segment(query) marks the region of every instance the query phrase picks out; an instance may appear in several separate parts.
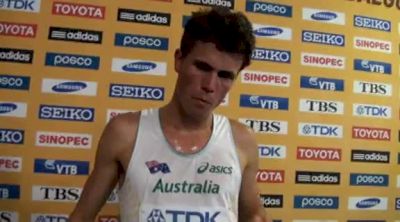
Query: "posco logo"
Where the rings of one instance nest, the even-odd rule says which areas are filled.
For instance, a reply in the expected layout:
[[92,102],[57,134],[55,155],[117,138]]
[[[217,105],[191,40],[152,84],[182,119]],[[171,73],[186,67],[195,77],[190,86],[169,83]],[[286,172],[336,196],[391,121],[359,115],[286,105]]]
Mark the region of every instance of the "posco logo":
[[209,162],[205,162],[201,164],[200,165],[197,169],[197,173],[200,174],[202,174],[208,172],[214,174],[224,174],[231,175],[233,171],[233,167],[229,166],[217,165],[210,164]]
[[266,61],[276,62],[283,63],[290,63],[291,61],[291,52],[289,51],[272,49],[260,48],[255,48],[252,53],[251,59],[255,60]]
[[382,31],[391,32],[391,22],[387,20],[385,20],[374,18],[357,15],[354,15],[354,21],[353,25],[356,27],[371,29]]
[[345,46],[345,36],[340,34],[327,33],[321,32],[309,31],[305,30],[303,31],[302,32],[302,40],[303,42],[307,42],[321,44],[336,46]]
[[3,144],[23,144],[24,142],[24,130],[16,129],[6,129],[2,128],[4,129],[0,129],[0,143]]
[[46,54],[46,58],[45,65],[48,66],[55,66],[62,67],[77,68],[92,69],[97,70],[99,67],[100,57],[94,56],[87,56],[81,55],[67,54],[53,53],[49,52],[47,53]]
[[128,47],[141,48],[149,49],[164,50],[168,50],[168,39],[166,38],[150,36],[138,35],[134,34],[130,34],[116,33],[115,38],[115,45],[118,46]]
[[29,90],[30,82],[30,77],[21,76],[7,75],[0,75],[0,88],[9,89],[25,90]]
[[376,73],[387,74],[391,74],[392,72],[392,67],[390,63],[387,63],[369,60],[361,59],[354,59],[354,70],[362,71],[367,72]]
[[389,177],[388,175],[376,174],[361,174],[351,173],[350,176],[350,185],[357,186],[388,186],[389,181]]
[[156,100],[163,100],[164,98],[164,88],[160,87],[142,86],[133,85],[117,84],[110,84],[109,95],[110,97],[127,98],[137,99]]
[[246,1],[246,11],[249,12],[259,13],[263,14],[279,16],[288,17],[292,17],[292,6],[271,3],[267,2],[251,1]]
[[61,106],[47,105],[40,105],[39,112],[39,118],[42,119],[63,120],[72,121],[76,121],[91,122],[94,120],[95,110],[94,108],[78,107]]
[[335,196],[297,196],[297,194],[294,198],[294,208],[301,209],[338,209],[339,203],[339,198]]

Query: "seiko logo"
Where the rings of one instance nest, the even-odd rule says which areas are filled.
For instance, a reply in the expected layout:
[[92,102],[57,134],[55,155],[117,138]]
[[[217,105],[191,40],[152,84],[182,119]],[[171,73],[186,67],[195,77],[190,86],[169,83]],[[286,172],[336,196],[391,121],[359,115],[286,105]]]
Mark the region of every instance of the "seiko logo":
[[302,147],[298,147],[297,150],[297,159],[306,160],[311,160],[332,161],[341,161],[341,155],[342,157],[341,149],[326,148],[322,148]]
[[256,37],[263,38],[273,39],[286,40],[292,40],[292,28],[274,26],[270,25],[252,24],[253,28],[253,32]]
[[2,128],[1,130],[0,128],[0,143],[3,144],[23,144],[24,142],[24,130],[16,129],[6,129]]
[[77,95],[96,96],[97,92],[97,84],[96,82],[67,80],[63,79],[43,79],[42,84],[42,92],[47,93],[65,94],[72,95]]
[[283,170],[275,170],[259,169],[256,175],[257,181],[257,182],[262,183],[284,183],[284,179],[285,171]]
[[307,8],[303,8],[302,12],[302,16],[303,20],[307,20],[312,21],[327,23],[341,25],[345,25],[345,14],[340,12],[329,11],[320,9]]
[[27,115],[27,105],[26,103],[16,102],[4,102],[0,101],[0,117],[3,116],[14,117],[21,118],[25,118]]
[[197,173],[200,174],[206,173],[217,174],[224,174],[231,175],[233,171],[233,167],[229,166],[217,165],[210,164],[209,162],[205,162],[201,164],[200,165],[197,169]]
[[31,222],[68,222],[68,215],[66,214],[32,214],[31,217]]
[[42,119],[46,119],[61,120],[76,121],[91,122],[94,120],[95,112],[95,108],[77,107],[60,106],[48,105],[40,105],[39,112],[39,118]]
[[330,138],[342,138],[343,136],[343,127],[340,125],[332,125],[316,123],[299,123],[298,126],[298,135],[303,136],[327,137]]
[[300,99],[299,104],[299,111],[304,112],[318,113],[327,114],[338,114],[342,115],[344,112],[344,106],[343,102],[337,101],[318,100],[308,99]]
[[168,38],[159,37],[151,36],[147,36],[134,34],[130,34],[116,33],[115,36],[115,45],[118,46],[130,47],[139,48],[149,49],[164,50],[168,50],[169,41]]
[[22,168],[22,158],[20,157],[4,156],[0,156],[0,172],[20,172]]
[[306,31],[302,31],[302,41],[304,42],[308,42],[322,44],[336,46],[345,46],[345,37],[344,35],[329,33],[320,32],[310,31],[304,30]]
[[37,173],[59,174],[62,175],[88,175],[89,171],[89,162],[87,161],[75,161],[63,160],[41,159],[35,159],[34,164],[34,172]]
[[389,41],[387,41],[376,39],[361,37],[356,37],[358,36],[354,37],[354,48],[363,50],[379,52],[390,54],[392,53],[392,43]]
[[58,15],[73,16],[89,18],[100,19],[104,19],[105,17],[105,7],[101,6],[83,4],[79,4],[66,2],[62,2],[56,1],[57,2],[53,2],[52,13]]
[[289,51],[272,49],[260,48],[255,48],[252,53],[251,59],[255,60],[266,61],[276,62],[283,63],[290,63],[291,61],[291,52]]
[[269,85],[278,86],[289,87],[290,85],[290,76],[289,74],[279,73],[275,73],[256,71],[246,70],[242,70],[240,74],[242,83],[252,84]]
[[351,173],[350,176],[350,185],[363,186],[388,186],[389,181],[389,177],[388,175],[376,174],[361,174]]
[[294,200],[294,208],[302,209],[338,209],[339,203],[339,197],[333,196],[301,196],[295,195]]
[[33,50],[18,49],[8,48],[0,48],[0,61],[9,62],[24,63],[31,64],[33,60],[34,52]]
[[260,201],[264,208],[282,208],[283,206],[283,195],[275,195],[265,194],[261,194],[260,197]]
[[100,59],[100,57],[96,56],[88,56],[82,55],[68,54],[52,53],[48,52],[47,54],[46,52],[46,58],[45,65],[50,66],[68,67],[73,68],[95,69],[96,71],[99,67]]
[[36,36],[37,26],[36,24],[32,24],[14,23],[0,21],[0,35],[11,36],[24,37],[33,38]]
[[92,136],[88,134],[65,133],[61,132],[52,132],[38,131],[36,134],[36,139],[35,146],[51,147],[74,148],[90,149],[92,141]]
[[0,73],[0,88],[9,89],[25,90],[29,90],[30,82],[30,77],[23,76],[7,75],[1,75]]
[[248,119],[244,118],[239,118],[239,122],[240,122],[246,125],[251,128],[251,129],[257,133],[274,134],[287,134],[287,129],[288,124],[287,121],[269,120]]
[[310,66],[324,68],[340,69],[344,69],[345,67],[345,61],[346,61],[345,57],[336,56],[330,55],[319,54],[311,53],[306,53],[302,52],[301,55],[301,64],[304,66]]
[[366,210],[364,209],[373,210],[387,210],[387,198],[385,197],[349,197],[348,208],[348,209],[353,210]]
[[251,95],[241,94],[240,97],[240,107],[260,108],[262,109],[283,110],[288,110],[289,108],[289,99],[287,98],[276,97],[266,96]]
[[391,96],[392,94],[392,85],[390,84],[381,83],[375,82],[371,82],[361,81],[355,80],[353,83],[353,91],[354,93],[363,94],[373,95],[380,96]]
[[334,91],[344,91],[344,80],[338,79],[333,79],[316,77],[306,76],[301,76],[300,82],[301,88],[306,88],[323,90]]
[[232,9],[234,8],[234,0],[184,0],[184,3],[187,4],[191,4],[207,6],[217,6],[226,7]]
[[128,9],[119,8],[118,11],[118,21],[122,21],[140,23],[150,24],[157,25],[163,25],[168,26],[170,25],[171,15],[166,13],[155,12],[147,11],[142,11],[138,10]]
[[357,15],[354,15],[354,23],[353,23],[355,27],[358,27],[372,29],[389,32],[391,31],[391,22],[387,20],[385,20],[374,18]]
[[6,211],[0,210],[0,221],[3,222],[18,222],[19,220],[19,214],[16,212]]
[[115,84],[110,84],[109,96],[111,97],[128,98],[136,99],[157,100],[163,100],[164,98],[164,88],[160,87],[142,86],[135,85]]
[[100,31],[87,30],[57,27],[50,27],[49,30],[49,37],[47,38],[54,40],[61,40],[77,42],[94,43],[100,44],[102,41],[102,32]]
[[10,184],[0,184],[0,199],[19,199],[20,197],[20,185]]
[[166,62],[162,62],[145,60],[135,60],[119,58],[113,58],[112,63],[112,68],[111,68],[113,72],[120,72],[134,74],[145,74],[152,75],[165,76],[167,72],[167,64]]
[[336,185],[340,184],[340,173],[332,172],[321,172],[301,171],[296,171],[296,183],[301,184],[323,184]]
[[265,14],[279,16],[288,17],[292,17],[292,6],[285,5],[272,3],[267,2],[253,1],[246,1],[246,10],[247,12],[251,12]]
[[282,145],[258,145],[259,157],[262,158],[281,159],[287,158],[286,157],[286,146]]
[[391,107],[387,106],[382,106],[371,104],[353,104],[353,114],[354,116],[369,117],[374,117],[379,118],[388,119],[392,118],[392,114]]
[[354,70],[362,71],[367,72],[377,73],[386,74],[391,74],[392,72],[392,67],[390,63],[381,62],[369,60],[361,59],[354,59]]
[[37,13],[41,10],[40,9],[41,0],[0,0],[0,9],[3,10],[19,11],[28,12],[33,12]]
[[365,162],[384,163],[389,163],[390,159],[390,152],[379,151],[363,150],[352,150],[351,153],[351,161],[356,162]]
[[364,127],[353,126],[352,129],[352,138],[361,139],[381,140],[383,140],[390,141],[391,137],[391,129],[378,128]]
[[37,201],[47,201],[68,202],[77,202],[79,198],[82,191],[82,189],[81,188],[73,187],[65,187],[43,186],[33,186],[32,189],[32,200]]

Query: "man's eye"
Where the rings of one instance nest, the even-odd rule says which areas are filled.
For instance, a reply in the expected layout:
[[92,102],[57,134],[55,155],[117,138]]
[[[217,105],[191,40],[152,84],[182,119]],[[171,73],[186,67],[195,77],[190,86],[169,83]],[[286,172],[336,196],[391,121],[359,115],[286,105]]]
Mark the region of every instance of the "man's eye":
[[218,75],[220,78],[229,79],[233,80],[235,77],[235,75],[233,73],[225,71],[222,71],[218,72]]
[[196,63],[195,65],[199,70],[206,71],[211,71],[212,69],[210,66],[204,63]]

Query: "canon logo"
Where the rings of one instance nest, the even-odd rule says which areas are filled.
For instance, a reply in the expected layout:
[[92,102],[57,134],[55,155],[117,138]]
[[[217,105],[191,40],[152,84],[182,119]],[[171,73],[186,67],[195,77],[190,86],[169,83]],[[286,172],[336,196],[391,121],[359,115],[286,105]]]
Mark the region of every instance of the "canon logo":
[[53,2],[53,4],[52,13],[58,15],[74,16],[81,17],[99,19],[104,19],[105,17],[105,7],[85,4],[80,4],[64,2],[60,2],[56,1],[57,2]]
[[341,161],[341,149],[327,148],[322,148],[302,147],[298,147],[297,150],[297,159],[306,160],[313,160],[332,161]]

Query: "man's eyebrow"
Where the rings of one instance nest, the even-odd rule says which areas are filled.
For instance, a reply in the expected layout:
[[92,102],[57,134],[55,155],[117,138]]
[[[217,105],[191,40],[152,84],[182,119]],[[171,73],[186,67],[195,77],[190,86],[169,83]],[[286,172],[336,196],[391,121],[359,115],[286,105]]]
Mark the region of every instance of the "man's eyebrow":
[[211,70],[212,70],[215,68],[213,67],[208,63],[201,60],[196,59],[194,62],[195,65],[200,68],[208,71]]

